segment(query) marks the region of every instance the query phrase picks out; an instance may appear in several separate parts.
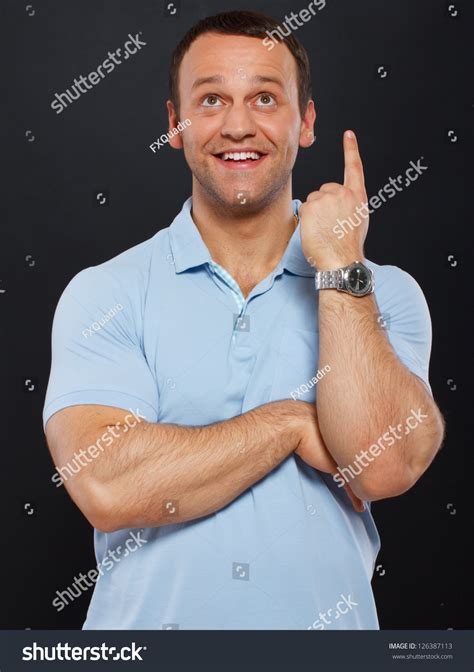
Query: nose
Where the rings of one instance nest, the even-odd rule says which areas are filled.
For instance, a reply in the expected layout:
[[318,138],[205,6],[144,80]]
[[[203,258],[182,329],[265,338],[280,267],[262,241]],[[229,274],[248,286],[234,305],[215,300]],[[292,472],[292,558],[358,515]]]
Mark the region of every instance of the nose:
[[256,125],[251,113],[245,103],[236,103],[234,102],[226,114],[221,130],[221,135],[224,137],[231,138],[237,141],[249,136],[256,136]]

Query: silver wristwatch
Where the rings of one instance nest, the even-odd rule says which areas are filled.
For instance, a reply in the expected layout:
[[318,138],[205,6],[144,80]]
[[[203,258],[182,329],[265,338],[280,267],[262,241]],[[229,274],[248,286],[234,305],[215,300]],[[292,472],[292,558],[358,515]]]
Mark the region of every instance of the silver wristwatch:
[[352,295],[358,297],[362,297],[373,293],[375,288],[374,275],[372,271],[360,261],[356,261],[351,264],[343,268],[332,271],[316,271],[315,276],[315,285],[317,290],[326,289],[335,289]]

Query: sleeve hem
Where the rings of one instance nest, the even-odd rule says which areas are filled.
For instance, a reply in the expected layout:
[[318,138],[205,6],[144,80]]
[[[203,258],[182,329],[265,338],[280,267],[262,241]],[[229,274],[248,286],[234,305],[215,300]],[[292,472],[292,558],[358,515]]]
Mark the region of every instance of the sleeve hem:
[[43,428],[45,429],[48,420],[58,411],[71,406],[80,405],[101,405],[120,408],[127,410],[138,410],[145,418],[149,422],[157,422],[158,413],[156,409],[147,402],[140,398],[114,390],[85,390],[62,395],[51,401],[44,407],[43,414]]
[[418,363],[415,363],[413,359],[407,357],[396,353],[399,359],[404,366],[413,374],[419,378],[424,385],[432,397],[433,393],[429,382],[429,378],[427,374]]

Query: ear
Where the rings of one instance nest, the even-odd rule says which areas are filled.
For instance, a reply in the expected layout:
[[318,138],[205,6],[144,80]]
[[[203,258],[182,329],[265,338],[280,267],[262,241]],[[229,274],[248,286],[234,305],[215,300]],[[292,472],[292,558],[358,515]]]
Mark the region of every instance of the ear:
[[[172,101],[168,100],[166,104],[167,106],[169,122],[169,132],[178,127],[179,119],[178,119],[174,105]],[[172,137],[169,141],[170,146],[178,150],[183,148],[183,144],[180,132]]]
[[299,143],[300,147],[305,148],[310,147],[313,143],[315,138],[314,133],[314,126],[316,119],[316,112],[314,102],[313,100],[309,100],[305,115],[302,121],[301,129],[300,134],[300,141]]

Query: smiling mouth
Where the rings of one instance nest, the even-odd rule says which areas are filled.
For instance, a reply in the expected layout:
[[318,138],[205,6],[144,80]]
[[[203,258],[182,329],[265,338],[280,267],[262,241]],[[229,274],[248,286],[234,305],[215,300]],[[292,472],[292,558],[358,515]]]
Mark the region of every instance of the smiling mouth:
[[265,159],[267,155],[260,152],[252,151],[245,152],[225,152],[213,155],[217,159],[224,165],[229,168],[245,167],[258,165]]

